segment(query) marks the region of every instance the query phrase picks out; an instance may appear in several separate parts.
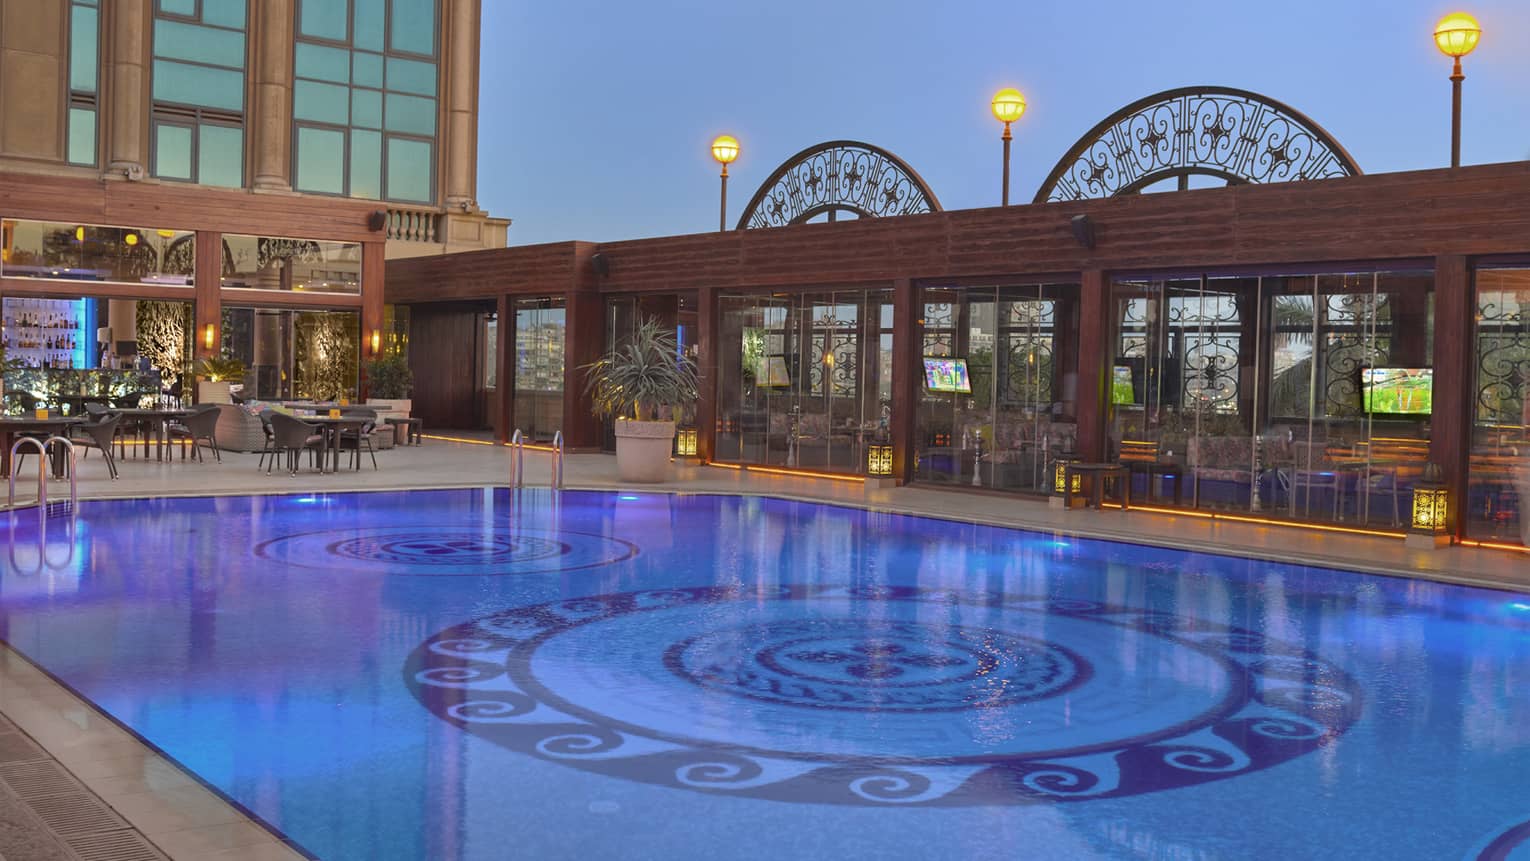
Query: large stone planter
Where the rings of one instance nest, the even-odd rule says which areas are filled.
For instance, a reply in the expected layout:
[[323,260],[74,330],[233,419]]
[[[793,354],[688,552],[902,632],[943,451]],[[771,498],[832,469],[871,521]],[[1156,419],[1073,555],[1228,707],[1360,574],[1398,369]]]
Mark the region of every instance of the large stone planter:
[[642,421],[618,419],[615,424],[615,431],[619,479],[624,482],[645,483],[661,482],[668,479],[671,469],[670,459],[676,427],[673,421]]
[[216,381],[202,380],[197,383],[197,402],[201,404],[214,403],[232,403],[231,390],[231,381]]
[[366,406],[374,408],[377,412],[380,420],[389,417],[395,417],[402,418],[409,417],[412,406],[412,399],[399,399],[367,398]]

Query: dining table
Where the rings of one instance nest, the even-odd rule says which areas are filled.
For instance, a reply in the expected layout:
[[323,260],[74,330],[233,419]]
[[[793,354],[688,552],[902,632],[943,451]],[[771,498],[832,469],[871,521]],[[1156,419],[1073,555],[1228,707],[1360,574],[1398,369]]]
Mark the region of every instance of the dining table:
[[[84,422],[81,417],[0,417],[0,478],[9,477],[11,466],[11,449],[18,437],[28,435],[67,436],[69,427]],[[66,461],[65,448],[57,445],[51,452],[54,478],[64,478]]]
[[[368,423],[375,423],[375,417],[368,415],[342,415],[337,417],[327,416],[294,416],[301,421],[317,427],[324,439],[324,447],[321,459],[321,472],[338,472],[340,457],[340,438],[345,430],[354,428],[359,433]],[[331,459],[331,454],[333,459],[333,469],[325,469],[323,465]],[[360,461],[358,457],[357,462],[359,468]]]
[[163,462],[165,453],[169,448],[168,427],[171,422],[184,419],[193,414],[193,410],[176,408],[164,409],[150,409],[123,409],[111,411],[122,416],[125,423],[136,426],[143,437],[146,447],[151,434],[155,441],[155,454],[158,461]]

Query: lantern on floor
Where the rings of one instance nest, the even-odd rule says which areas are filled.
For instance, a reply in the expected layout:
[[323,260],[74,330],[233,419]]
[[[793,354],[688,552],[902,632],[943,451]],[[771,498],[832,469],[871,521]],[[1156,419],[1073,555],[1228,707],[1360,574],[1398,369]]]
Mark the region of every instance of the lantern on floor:
[[[1054,465],[1053,492],[1062,496],[1067,490],[1068,481],[1067,472],[1067,464],[1071,462],[1067,460],[1057,460]],[[1072,492],[1077,494],[1082,492],[1082,475],[1072,475]]]
[[678,456],[688,457],[697,456],[697,430],[693,428],[681,428],[676,431],[676,452]]
[[893,446],[889,444],[870,444],[868,448],[866,468],[869,476],[889,476],[893,474]]
[[1449,506],[1448,489],[1441,480],[1441,472],[1437,465],[1431,463],[1426,465],[1421,479],[1414,487],[1411,519],[1408,539],[1410,544],[1422,543],[1437,546],[1448,543]]

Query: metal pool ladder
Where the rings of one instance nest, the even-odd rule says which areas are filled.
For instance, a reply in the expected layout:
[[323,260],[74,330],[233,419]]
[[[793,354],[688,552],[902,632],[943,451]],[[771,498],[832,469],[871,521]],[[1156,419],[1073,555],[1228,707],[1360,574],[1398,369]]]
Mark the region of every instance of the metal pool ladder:
[[[516,428],[509,443],[512,450],[510,488],[519,488],[525,484],[524,463],[525,438],[521,430]],[[562,489],[564,468],[564,439],[560,429],[555,433],[552,444],[552,457],[551,488]]]
[[10,461],[12,468],[8,483],[8,506],[15,506],[15,485],[18,469],[16,469],[17,459],[21,449],[29,443],[37,449],[39,457],[38,484],[38,505],[40,510],[47,510],[47,476],[49,456],[48,449],[56,442],[63,445],[69,459],[68,469],[70,485],[70,499],[71,513],[77,511],[77,456],[74,444],[65,437],[54,435],[41,442],[35,437],[24,437],[16,441],[10,450]]

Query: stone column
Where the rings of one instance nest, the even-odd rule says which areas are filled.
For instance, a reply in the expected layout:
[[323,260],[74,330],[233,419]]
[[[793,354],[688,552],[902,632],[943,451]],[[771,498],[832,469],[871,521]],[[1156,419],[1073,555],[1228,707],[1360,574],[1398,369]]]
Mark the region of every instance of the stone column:
[[103,96],[109,118],[108,157],[107,175],[136,180],[147,176],[150,98],[150,49],[151,51],[149,0],[116,0],[101,6],[107,17],[107,43],[109,60]]
[[446,123],[440,143],[444,150],[444,204],[449,209],[466,209],[476,207],[477,100],[479,60],[480,0],[446,0],[443,9],[447,68],[443,69],[445,81]]
[[253,21],[253,99],[246,123],[250,134],[250,152],[253,163],[252,186],[257,189],[291,190],[291,108],[294,40],[294,0],[261,0],[252,5]]

